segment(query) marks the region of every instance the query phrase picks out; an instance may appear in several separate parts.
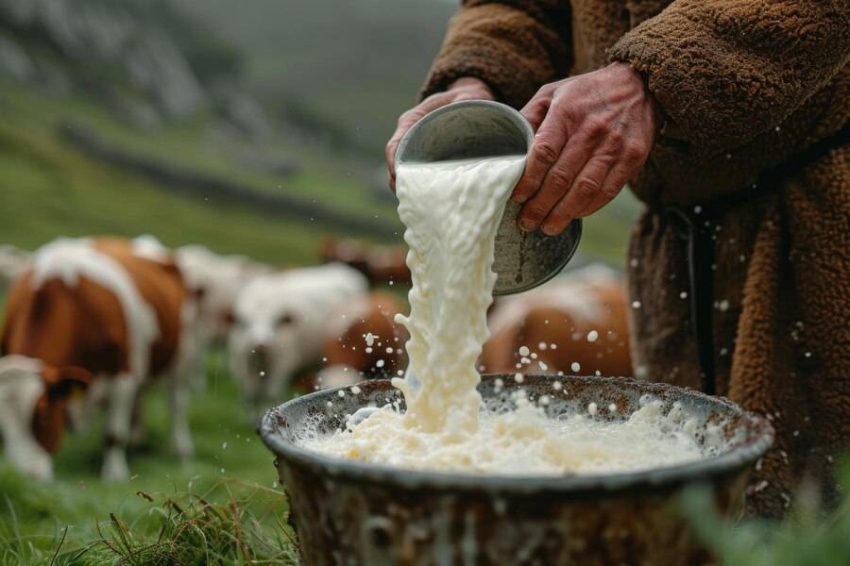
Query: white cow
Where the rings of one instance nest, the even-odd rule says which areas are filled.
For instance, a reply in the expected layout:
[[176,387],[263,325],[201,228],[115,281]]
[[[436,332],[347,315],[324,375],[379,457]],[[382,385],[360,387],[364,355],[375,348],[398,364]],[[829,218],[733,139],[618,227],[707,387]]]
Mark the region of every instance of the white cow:
[[201,245],[185,245],[175,250],[176,259],[190,292],[196,297],[198,305],[198,327],[199,341],[203,348],[217,341],[226,339],[233,316],[233,308],[236,297],[243,287],[254,278],[271,273],[272,267],[239,255],[222,256]]
[[253,418],[260,411],[279,401],[284,390],[291,382],[298,369],[320,362],[328,325],[337,309],[347,302],[364,297],[368,292],[368,282],[362,274],[346,265],[334,263],[316,267],[295,269],[256,278],[240,292],[235,305],[235,322],[230,332],[228,346],[230,372],[238,380]]

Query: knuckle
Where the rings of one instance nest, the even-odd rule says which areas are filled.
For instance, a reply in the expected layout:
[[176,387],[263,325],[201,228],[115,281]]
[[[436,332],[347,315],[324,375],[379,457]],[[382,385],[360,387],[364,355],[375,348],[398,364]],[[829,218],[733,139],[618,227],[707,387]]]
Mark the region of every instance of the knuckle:
[[562,193],[572,184],[573,179],[571,175],[565,171],[559,169],[551,170],[547,178],[547,185],[548,185]]
[[624,158],[628,161],[641,161],[646,155],[646,150],[643,144],[639,142],[631,141],[624,146],[623,153]]
[[595,179],[591,177],[584,177],[577,180],[573,188],[576,192],[577,197],[582,200],[588,200],[593,198],[598,194],[601,189],[600,183]]
[[608,142],[613,145],[617,147],[622,147],[625,141],[625,137],[622,131],[618,129],[613,129],[608,132]]
[[549,211],[549,208],[539,201],[535,200],[526,204],[525,208],[523,212],[524,216],[539,222],[545,218]]
[[607,121],[601,118],[592,116],[585,119],[582,125],[583,129],[592,137],[597,137],[603,134],[607,131],[608,127]]
[[559,154],[559,152],[555,145],[549,140],[544,138],[536,143],[534,147],[535,158],[539,162],[545,164],[550,165],[556,161]]
[[613,199],[619,194],[622,189],[624,185],[617,183],[617,184],[605,186],[602,190],[602,195],[609,200]]

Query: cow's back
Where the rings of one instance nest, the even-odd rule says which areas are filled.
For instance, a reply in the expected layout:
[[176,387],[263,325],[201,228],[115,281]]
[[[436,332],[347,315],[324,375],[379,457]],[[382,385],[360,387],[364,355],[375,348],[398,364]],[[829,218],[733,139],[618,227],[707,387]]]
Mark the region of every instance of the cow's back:
[[85,277],[80,277],[75,285],[70,286],[59,278],[50,278],[35,286],[33,269],[28,269],[14,284],[8,297],[2,337],[3,354],[15,354],[39,359],[55,367],[70,366],[83,367],[97,374],[114,374],[128,370],[127,329],[120,302],[112,293]]

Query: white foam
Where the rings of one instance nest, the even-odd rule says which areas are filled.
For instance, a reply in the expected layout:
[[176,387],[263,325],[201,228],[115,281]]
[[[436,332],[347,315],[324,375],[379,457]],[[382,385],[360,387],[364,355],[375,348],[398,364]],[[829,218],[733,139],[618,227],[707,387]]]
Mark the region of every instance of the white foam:
[[[444,434],[427,432],[406,426],[403,416],[388,405],[349,421],[347,428],[329,435],[302,434],[300,440],[306,448],[332,456],[403,468],[498,475],[532,475],[595,474],[629,472],[681,464],[701,459],[721,451],[725,443],[719,427],[706,427],[677,406],[665,413],[663,403],[655,399],[646,400],[639,409],[626,418],[608,404],[594,403],[581,407],[576,403],[560,403],[561,413],[546,415],[551,402],[550,396],[541,396],[536,407],[521,390],[488,399],[487,408],[481,413],[478,430],[468,436],[448,442]],[[320,422],[311,422],[308,427],[317,426]]]

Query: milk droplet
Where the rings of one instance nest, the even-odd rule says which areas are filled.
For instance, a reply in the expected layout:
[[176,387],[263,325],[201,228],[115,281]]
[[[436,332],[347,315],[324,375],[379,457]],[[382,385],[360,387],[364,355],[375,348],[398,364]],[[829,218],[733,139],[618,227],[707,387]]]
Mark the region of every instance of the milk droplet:
[[548,346],[547,343],[543,342],[540,342],[538,345],[538,349],[542,351],[542,350],[546,350]]
[[722,312],[723,312],[727,311],[730,305],[728,300],[721,300],[718,305],[718,309]]
[[514,375],[514,379],[516,383],[523,383],[524,381],[524,376],[523,374],[519,372]]
[[371,347],[366,347],[365,349],[365,353],[370,354],[373,352],[373,348]]
[[563,386],[561,382],[559,381],[555,381],[552,386],[556,391],[560,391],[561,390]]
[[633,309],[639,309],[641,306],[641,302],[636,300],[637,301],[633,301],[632,306]]
[[557,349],[557,344],[553,343],[552,343],[549,345],[550,349],[555,350]]
[[365,335],[365,339],[368,346],[373,346],[376,337],[370,332]]
[[571,370],[574,372],[579,372],[581,369],[581,365],[577,362],[573,362],[571,365]]
[[589,404],[587,409],[589,414],[592,416],[596,416],[597,414],[598,408],[596,403],[593,402],[589,403]]
[[223,450],[227,448],[227,443],[225,440],[222,444],[222,448]]
[[617,411],[617,406],[615,403],[611,403],[608,407],[609,412],[612,413],[616,413]]
[[687,298],[688,294],[686,291],[682,291],[679,296],[680,296],[681,299],[685,299]]
[[355,385],[351,387],[351,392],[355,395],[357,395],[361,393],[361,389],[359,386]]
[[536,352],[532,352],[530,355],[531,359],[535,360],[538,359],[538,354]]
[[548,370],[548,366],[545,362],[541,361],[539,361],[538,364],[540,368],[542,371],[546,371]]
[[386,353],[388,354],[392,354],[394,351],[395,350],[391,347],[387,347],[385,350]]
[[598,335],[599,336],[597,331],[594,330],[589,332],[587,336],[587,340],[590,342],[594,342],[598,339]]
[[636,268],[639,264],[639,259],[637,258],[632,258],[630,261],[630,265],[632,268]]
[[340,397],[344,397],[345,396],[345,392],[342,390],[341,389],[338,393],[339,398]]
[[539,398],[538,403],[541,405],[548,405],[550,401],[549,397],[547,395],[543,395]]
[[381,359],[376,362],[376,367],[380,368],[384,367],[385,363],[386,362],[382,359]]
[[529,348],[526,346],[521,346],[519,349],[519,354],[524,357],[525,357],[529,356],[530,352]]

